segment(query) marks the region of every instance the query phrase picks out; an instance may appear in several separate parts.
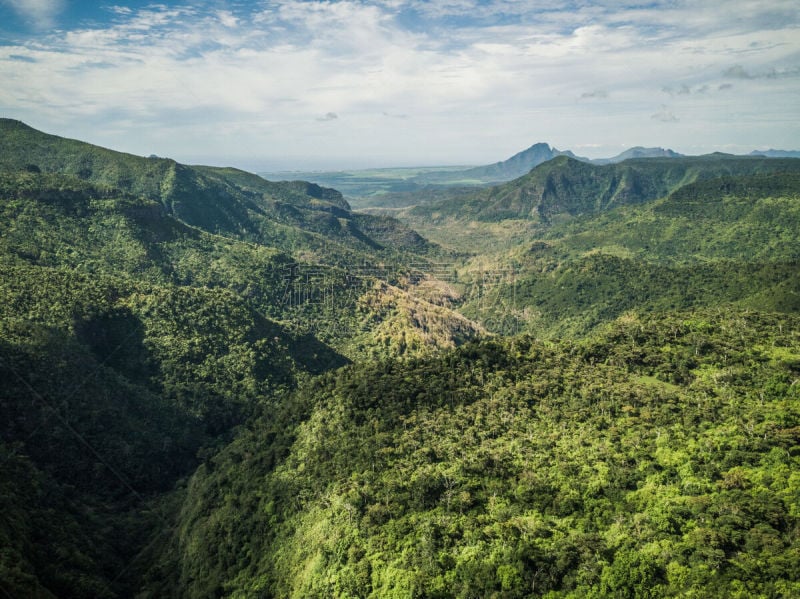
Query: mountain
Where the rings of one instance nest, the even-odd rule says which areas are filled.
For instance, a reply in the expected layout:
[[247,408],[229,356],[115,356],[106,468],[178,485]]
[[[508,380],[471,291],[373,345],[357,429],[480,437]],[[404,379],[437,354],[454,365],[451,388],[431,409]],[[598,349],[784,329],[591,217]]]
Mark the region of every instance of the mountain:
[[14,120],[0,123],[0,587],[11,597],[566,597],[800,596],[798,478],[800,463],[800,159],[728,156],[640,158],[602,166],[559,155],[511,182],[479,190],[436,187],[436,201],[389,216],[355,213],[339,192],[310,182],[272,182],[243,171],[138,157],[40,133]]
[[[330,172],[309,172],[296,175],[322,185],[335,187],[345,193],[354,207],[358,209],[373,208],[400,208],[427,202],[429,197],[460,193],[462,188],[483,186],[506,182],[524,175],[537,166],[556,157],[563,156],[594,164],[612,164],[632,158],[677,157],[683,156],[669,149],[634,147],[612,158],[594,160],[577,156],[572,151],[560,151],[545,143],[536,143],[527,149],[516,154],[510,158],[493,164],[468,168],[462,167],[409,167]],[[275,173],[282,176],[287,173]]]
[[166,516],[154,499],[169,492],[207,456],[230,439],[235,428],[270,405],[276,395],[296,384],[298,378],[348,363],[347,358],[312,336],[298,334],[285,319],[287,307],[281,300],[285,282],[282,274],[293,259],[277,250],[209,234],[174,219],[158,202],[66,175],[25,172],[0,172],[0,414],[1,476],[0,585],[9,596],[102,597],[130,596],[131,566],[154,530],[163,530]]
[[170,493],[186,476],[235,437],[237,429],[260,414],[269,416],[298,382],[364,357],[415,356],[458,345],[484,333],[484,329],[434,299],[414,297],[401,285],[412,264],[425,265],[436,247],[394,219],[352,213],[338,192],[304,182],[273,183],[239,170],[183,165],[166,159],[142,158],[44,134],[15,121],[0,121],[0,364],[0,542],[0,589],[12,596],[71,597],[135,596],[141,583],[141,552],[170,527]]
[[629,149],[611,158],[590,160],[592,163],[600,165],[605,164],[612,164],[635,158],[671,158],[682,157],[684,154],[677,153],[669,149],[664,149],[659,147],[653,148],[647,148],[638,146]]
[[415,197],[429,193],[447,193],[450,187],[478,186],[511,180],[528,172],[534,167],[556,156],[564,155],[575,157],[570,151],[562,152],[544,143],[538,143],[506,160],[489,165],[468,168],[455,166],[447,167],[421,167],[376,169],[332,172],[276,173],[267,176],[295,175],[322,185],[335,187],[345,193],[356,208],[394,203],[409,205],[402,199],[405,195]]
[[[497,332],[524,331],[542,337],[581,337],[630,311],[651,313],[725,306],[729,309],[750,309],[791,314],[800,313],[800,246],[794,233],[800,225],[800,175],[762,175],[705,180],[682,187],[668,197],[640,205],[626,206],[554,225],[535,241],[524,241],[493,261],[496,269],[513,267],[513,276],[506,276],[493,287],[489,302],[477,293],[465,293],[465,301],[459,308],[462,313]],[[485,270],[486,256],[474,261]]]
[[[672,150],[656,147],[632,147],[613,157],[592,159],[577,156],[571,151],[560,151],[544,143],[536,143],[529,148],[516,154],[509,159],[492,164],[468,168],[455,166],[443,167],[411,167],[327,172],[276,173],[269,176],[295,175],[307,180],[341,190],[356,209],[389,208],[402,208],[428,202],[428,198],[462,193],[464,188],[503,183],[525,175],[536,166],[559,156],[565,156],[596,165],[607,165],[620,163],[632,159],[657,158],[691,158]],[[781,158],[800,157],[800,152],[774,150],[751,152],[750,156],[761,156]],[[724,157],[735,157],[729,154],[716,153],[711,156]]]
[[[356,219],[340,193],[308,182],[271,182],[237,169],[184,165],[169,159],[138,157],[39,132],[18,121],[0,118],[0,170],[14,172],[25,171],[70,175],[99,186],[117,189],[158,202],[169,216],[208,232],[280,248],[290,253],[294,247],[302,246],[314,252],[316,260],[326,262],[360,261],[353,252],[383,253],[384,257],[396,251],[427,252],[433,249],[427,242],[395,221],[383,219],[373,225],[370,217],[360,216]],[[362,231],[360,225],[384,232],[384,237],[371,237]],[[387,250],[386,235],[390,236],[394,245]]]
[[[545,143],[536,143],[527,149],[518,153],[506,160],[489,165],[481,166],[463,170],[450,170],[446,172],[433,172],[420,174],[414,177],[413,181],[420,183],[434,183],[438,181],[476,181],[482,184],[506,182],[524,175],[537,166],[559,156],[566,156],[584,162],[600,165],[619,163],[629,159],[650,158],[675,158],[685,156],[670,149],[664,149],[659,147],[647,148],[639,146],[630,148],[619,154],[610,158],[591,159],[577,156],[571,151],[561,151],[551,147]],[[783,157],[792,157],[789,152]]]
[[497,333],[529,332],[540,337],[581,337],[632,309],[646,313],[726,305],[789,313],[800,311],[798,267],[800,248],[795,232],[800,225],[800,160],[709,156],[701,159],[683,158],[632,160],[617,165],[595,166],[561,157],[542,165],[520,180],[478,193],[401,211],[400,216],[432,238],[474,254],[458,271],[462,299],[458,311]]
[[544,143],[537,143],[507,159],[493,164],[458,171],[442,173],[429,173],[416,176],[413,180],[418,183],[434,183],[438,181],[450,180],[477,181],[483,183],[502,182],[514,179],[528,173],[531,169],[558,156],[568,156],[572,158],[578,158],[571,152],[562,152]]
[[500,221],[506,219],[528,219],[536,222],[547,223],[559,215],[576,216],[582,214],[597,213],[619,205],[636,204],[657,199],[684,185],[696,181],[734,174],[741,175],[776,172],[800,172],[800,160],[716,155],[697,157],[629,159],[621,163],[606,165],[595,165],[562,156],[540,165],[524,176],[510,182],[457,197],[417,206],[405,212],[409,223],[429,221],[437,222],[446,219],[463,220]]
[[798,377],[797,317],[713,310],[640,318],[629,314],[589,341],[541,343],[525,337],[476,343],[413,362],[354,365],[322,377],[293,394],[284,413],[253,426],[194,475],[181,496],[177,526],[154,549],[153,567],[145,584],[149,596],[384,597],[731,597],[740,589],[757,596],[794,596],[799,589],[797,469],[800,445]]
[[767,150],[761,151],[756,150],[752,151],[749,155],[756,156],[763,156],[779,158],[800,158],[800,151],[794,151],[778,150],[771,149]]

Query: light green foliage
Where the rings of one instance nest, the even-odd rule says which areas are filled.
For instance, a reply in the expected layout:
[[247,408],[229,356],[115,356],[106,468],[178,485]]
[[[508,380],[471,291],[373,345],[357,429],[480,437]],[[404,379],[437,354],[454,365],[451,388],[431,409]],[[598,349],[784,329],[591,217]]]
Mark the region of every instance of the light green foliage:
[[303,182],[273,183],[241,171],[140,158],[42,134],[14,121],[0,120],[0,590],[12,596],[103,597],[780,597],[800,594],[798,532],[800,513],[800,336],[798,272],[798,161],[711,157],[629,162],[601,168],[560,157],[515,182],[465,198],[451,189],[439,203],[406,214],[464,252],[448,253],[392,218],[355,214],[339,192]]
[[798,267],[800,248],[796,232],[800,227],[800,199],[797,174],[725,177],[687,185],[668,197],[639,206],[627,206],[549,226],[536,241],[517,241],[512,250],[497,252],[493,256],[477,255],[463,270],[463,280],[488,272],[513,269],[513,277],[506,276],[492,289],[491,298],[468,292],[459,311],[501,334],[508,325],[496,315],[505,313],[513,328],[544,336],[580,336],[632,309],[641,313],[727,305],[790,313],[800,310]]
[[[236,169],[186,166],[167,159],[138,157],[38,132],[17,121],[0,118],[0,172],[15,173],[25,172],[68,175],[107,189],[117,189],[161,204],[166,213],[184,223],[205,231],[281,249],[286,252],[310,251],[316,261],[329,264],[346,262],[354,263],[412,253],[426,253],[436,250],[431,244],[393,220],[353,215],[340,192],[304,182],[272,182]],[[374,239],[368,231],[381,231]]]
[[622,205],[633,205],[655,200],[692,183],[734,175],[745,176],[780,173],[796,177],[800,167],[800,160],[744,157],[657,158],[628,160],[617,164],[598,166],[579,161],[565,156],[559,156],[533,169],[530,173],[508,183],[437,202],[420,204],[407,212],[410,220],[431,218],[442,221],[449,217],[458,220],[496,221],[512,218],[524,218],[547,222],[557,222],[560,215],[576,216],[601,212]]
[[[524,338],[475,344],[421,361],[353,366],[309,383],[287,400],[286,426],[260,420],[193,478],[184,505],[178,548],[164,555],[189,597],[221,591],[247,597],[254,579],[260,592],[285,597],[588,596],[596,597],[731,596],[740,592],[773,597],[797,586],[798,481],[796,475],[800,417],[797,386],[800,325],[796,318],[702,312],[645,320],[627,317],[586,343],[547,345]],[[213,579],[192,579],[200,563],[207,563]],[[234,540],[223,547],[211,538]]]

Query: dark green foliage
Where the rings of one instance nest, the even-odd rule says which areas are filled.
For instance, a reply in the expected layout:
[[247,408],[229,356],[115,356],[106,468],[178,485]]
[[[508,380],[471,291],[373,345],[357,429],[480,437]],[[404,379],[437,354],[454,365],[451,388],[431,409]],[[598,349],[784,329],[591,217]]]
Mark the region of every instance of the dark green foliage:
[[669,201],[660,207],[660,211],[668,212],[672,209],[696,210],[702,209],[701,213],[683,211],[682,216],[692,216],[701,215],[706,218],[715,217],[720,202],[726,199],[737,198],[741,204],[743,199],[749,203],[764,198],[779,198],[796,197],[800,188],[800,174],[787,168],[784,172],[746,176],[739,174],[702,180],[682,187],[670,194]]
[[[588,215],[549,227],[538,241],[521,243],[505,255],[495,258],[496,269],[513,267],[514,277],[506,277],[487,294],[475,286],[468,286],[461,312],[499,333],[524,330],[547,336],[581,335],[629,310],[647,312],[721,305],[738,305],[762,310],[797,313],[799,304],[800,243],[796,233],[800,228],[800,182],[796,173],[718,178],[687,185],[667,197],[642,205],[621,207],[595,215]],[[485,257],[478,257],[475,261],[485,269]]]
[[506,312],[510,318],[527,308],[533,315],[527,318],[520,316],[511,326],[545,336],[583,336],[596,327],[632,310],[644,313],[712,306],[731,306],[735,304],[796,314],[800,309],[800,265],[796,262],[765,264],[724,260],[695,264],[667,265],[650,263],[611,255],[595,254],[556,266],[550,272],[529,274],[521,272],[513,283],[506,283],[494,290],[491,304],[481,297],[462,307],[464,314],[503,332],[502,327],[510,325],[497,317]]
[[[3,520],[0,529],[4,550],[0,557],[0,585],[10,596],[114,597],[131,582],[128,567],[154,527],[165,523],[143,510],[146,498],[169,490],[176,479],[190,473],[196,465],[196,450],[209,441],[199,420],[187,417],[144,385],[124,377],[112,366],[113,359],[104,360],[66,331],[44,325],[3,321],[0,346],[0,411],[4,415],[0,432],[0,477]],[[129,335],[124,348],[128,353],[139,342]]]
[[694,263],[722,259],[754,262],[795,260],[800,256],[795,232],[800,223],[800,182],[797,175],[772,175],[751,177],[727,177],[685,186],[668,197],[644,206],[622,208],[599,216],[580,219],[553,228],[548,233],[549,239],[561,239],[571,252],[613,251],[652,262]]
[[[190,473],[198,464],[198,456],[224,441],[234,426],[262,408],[274,391],[293,384],[296,373],[343,364],[346,360],[315,340],[300,340],[253,308],[277,305],[284,289],[279,266],[292,261],[277,252],[207,235],[169,218],[160,204],[62,175],[26,173],[0,175],[0,298],[0,403],[3,482],[11,485],[4,492],[0,588],[14,596],[104,597],[129,596],[142,563],[133,563],[152,536],[170,527],[158,504],[152,512],[150,498],[170,491],[176,480]],[[249,295],[251,304],[233,290]]]
[[[349,336],[362,335],[382,322],[365,307],[363,315],[354,315],[356,305],[375,280],[364,276],[353,282],[345,269],[313,264],[318,279],[301,281],[302,301],[287,301],[288,275],[304,265],[281,250],[242,239],[272,240],[310,260],[318,250],[329,264],[374,264],[362,248],[377,249],[384,257],[404,255],[405,247],[428,252],[432,246],[392,220],[352,215],[339,193],[301,182],[274,184],[236,170],[183,166],[170,161],[143,159],[41,134],[14,122],[2,121],[0,191],[0,447],[3,451],[0,589],[11,596],[106,597],[134,595],[153,551],[173,524],[171,489],[234,436],[238,426],[259,414],[271,414],[283,394],[301,378],[344,365],[349,361],[319,338],[346,346]],[[334,333],[302,331],[301,323],[320,321]],[[348,292],[318,300],[337,285]],[[29,162],[23,169],[10,171],[20,159]],[[377,242],[361,230],[359,224],[375,233]],[[212,234],[217,224],[228,236]]]
[[689,183],[731,175],[748,175],[764,173],[790,173],[795,176],[800,170],[800,160],[756,157],[712,157],[632,159],[618,164],[598,166],[579,161],[565,156],[560,156],[535,168],[528,174],[508,183],[462,197],[419,206],[409,211],[410,222],[432,218],[436,220],[443,219],[494,221],[513,218],[531,219],[536,222],[550,222],[559,215],[575,215],[596,213],[621,205],[638,204],[660,198]]
[[[339,192],[305,182],[269,182],[255,175],[234,169],[183,165],[168,159],[138,157],[39,132],[17,121],[0,118],[0,171],[15,174],[21,172],[71,175],[105,189],[115,189],[160,203],[168,214],[185,223],[203,230],[292,252],[312,249],[318,262],[326,263],[372,261],[374,250],[382,250],[384,258],[407,252],[428,252],[433,247],[416,236],[412,236],[396,221],[360,215],[357,219]],[[364,229],[383,231],[382,237],[395,243],[389,248],[370,237]]]
[[[3,415],[0,440],[11,456],[6,466],[33,469],[36,483],[47,490],[15,491],[6,496],[12,520],[0,525],[0,535],[15,539],[2,559],[2,585],[13,595],[28,596],[33,588],[62,597],[129,596],[141,567],[138,552],[170,527],[159,501],[153,509],[150,498],[169,491],[178,479],[189,474],[199,463],[197,455],[212,454],[248,416],[267,409],[275,392],[294,384],[296,373],[342,364],[345,360],[315,340],[300,339],[256,313],[241,299],[225,289],[157,286],[49,266],[2,266],[0,327],[0,411]],[[15,481],[17,470],[4,473],[1,479]]]
[[800,373],[800,320],[752,313],[700,312],[648,319],[623,318],[597,337],[580,344],[547,345],[524,338],[479,343],[424,360],[353,366],[307,383],[284,403],[284,411],[269,422],[259,421],[192,478],[184,502],[179,533],[163,556],[158,572],[174,572],[173,580],[148,583],[156,595],[173,585],[191,598],[213,594],[289,596],[551,597],[790,596],[800,590],[798,546],[798,394],[796,380]]
[[[144,199],[136,199],[116,190],[101,188],[67,175],[0,174],[0,192],[7,194],[0,204],[0,248],[5,259],[18,263],[147,282],[151,284],[213,289],[219,295],[225,289],[261,316],[290,322],[294,325],[314,325],[316,331],[337,331],[333,334],[320,334],[324,341],[345,348],[349,337],[361,335],[379,324],[370,318],[360,319],[356,305],[360,296],[369,290],[376,275],[396,280],[405,267],[395,261],[385,268],[375,268],[374,258],[354,250],[347,250],[322,235],[313,238],[314,246],[301,245],[304,259],[312,258],[315,251],[331,250],[325,260],[341,264],[337,267],[299,262],[280,250],[209,234],[175,220],[157,203]],[[348,234],[362,239],[365,246],[420,248],[427,252],[431,245],[412,231],[386,218],[355,215],[347,223],[358,223],[369,231],[369,237],[354,225]],[[309,337],[307,351],[296,355],[300,362],[310,367],[312,360],[320,362],[313,370],[342,362],[329,359],[331,352]]]
[[[107,597],[776,597],[800,596],[800,478],[800,347],[798,161],[720,157],[637,160],[602,168],[559,158],[508,185],[419,213],[429,231],[446,222],[442,241],[460,241],[473,258],[464,263],[391,218],[354,214],[339,192],[303,182],[273,183],[241,171],[140,158],[42,134],[12,120],[0,122],[0,592],[10,596]],[[500,334],[526,330],[554,342],[519,335],[475,341],[482,328],[451,309],[455,306]]]

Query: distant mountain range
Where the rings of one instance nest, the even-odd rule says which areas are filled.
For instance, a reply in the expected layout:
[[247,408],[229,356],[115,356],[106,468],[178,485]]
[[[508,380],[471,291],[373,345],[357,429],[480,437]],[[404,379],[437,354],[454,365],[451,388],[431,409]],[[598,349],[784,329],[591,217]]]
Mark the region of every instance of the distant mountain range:
[[[305,180],[337,189],[349,199],[352,206],[357,209],[378,206],[406,206],[417,202],[406,197],[423,190],[432,195],[440,194],[444,187],[484,186],[507,182],[528,174],[532,169],[559,156],[563,156],[594,165],[609,165],[637,159],[671,159],[689,157],[671,149],[638,146],[630,148],[612,157],[592,159],[580,156],[568,150],[560,150],[543,142],[539,142],[505,160],[487,165],[472,167],[432,167],[398,168],[321,172],[261,173],[265,178],[274,180],[288,177]],[[800,157],[800,151],[771,150],[753,151],[748,156],[775,158],[791,158]],[[730,154],[715,153],[708,156],[735,156]]]
[[562,151],[555,148],[546,143],[539,142],[505,160],[488,165],[470,168],[462,171],[451,171],[440,173],[428,173],[415,177],[415,181],[432,183],[459,177],[465,181],[473,180],[485,183],[495,183],[509,181],[525,175],[537,166],[559,156],[566,156],[584,162],[601,165],[618,163],[629,159],[648,158],[674,158],[684,156],[670,149],[664,149],[659,147],[647,148],[639,146],[631,148],[611,158],[591,159],[579,156],[568,150]]
[[619,205],[639,204],[666,196],[681,187],[690,183],[734,175],[741,176],[800,173],[800,161],[789,158],[769,158],[761,156],[736,156],[719,154],[698,157],[665,157],[625,160],[611,164],[591,164],[564,155],[535,167],[528,173],[509,182],[432,202],[420,202],[408,214],[412,227],[431,221],[434,217],[491,221],[518,218],[548,221],[556,215],[575,216],[600,212]]
[[[459,178],[464,181],[474,180],[483,183],[495,183],[509,181],[525,175],[537,166],[559,156],[567,156],[583,162],[599,165],[615,164],[632,159],[659,158],[679,158],[687,156],[666,148],[637,146],[628,149],[612,157],[592,159],[576,155],[571,150],[561,151],[545,143],[539,142],[505,160],[488,165],[470,168],[460,171],[433,172],[420,175],[413,179],[418,182],[432,183]],[[769,149],[762,151],[752,151],[748,156],[760,156],[773,158],[793,158],[800,157],[800,151],[793,151]]]
[[780,158],[800,158],[800,151],[794,150],[795,151],[780,150],[771,149],[760,151],[756,150],[751,152],[750,155],[759,156],[773,157]]
[[[656,158],[679,158],[687,155],[660,147],[646,147],[638,146],[630,148],[612,157],[592,159],[576,155],[570,150],[561,151],[544,142],[539,142],[505,160],[488,165],[475,167],[459,171],[448,171],[444,173],[429,173],[418,176],[414,180],[432,182],[438,179],[460,177],[465,180],[475,179],[484,182],[502,182],[511,180],[526,174],[539,165],[559,156],[567,156],[580,161],[598,165],[615,164],[631,159]],[[748,155],[781,158],[793,158],[800,157],[800,151],[770,149],[762,151],[754,150]]]
[[659,147],[649,148],[638,146],[629,149],[611,158],[589,160],[587,159],[581,159],[598,165],[607,164],[613,164],[630,159],[647,158],[675,158],[685,156],[670,149],[664,149]]
[[578,157],[570,151],[561,151],[545,143],[537,143],[505,160],[488,165],[470,168],[460,171],[453,171],[435,172],[419,175],[413,179],[419,183],[435,183],[457,179],[465,181],[474,181],[483,183],[508,181],[526,174],[533,168],[558,156],[564,155],[581,160],[589,160]]

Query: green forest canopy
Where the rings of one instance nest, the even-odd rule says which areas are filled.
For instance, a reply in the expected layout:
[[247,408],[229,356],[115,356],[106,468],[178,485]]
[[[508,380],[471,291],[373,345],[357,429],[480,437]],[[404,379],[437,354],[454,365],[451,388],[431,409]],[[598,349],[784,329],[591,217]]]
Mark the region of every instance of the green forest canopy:
[[[354,213],[339,192],[300,182],[271,183],[249,173],[131,156],[44,134],[4,118],[0,127],[0,590],[11,597],[477,597],[779,597],[799,595],[800,294],[797,161],[716,157],[629,161],[603,168],[559,158],[508,184],[406,212],[406,221]],[[420,223],[436,244],[413,231]]]

